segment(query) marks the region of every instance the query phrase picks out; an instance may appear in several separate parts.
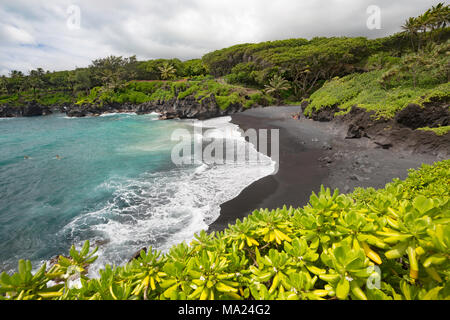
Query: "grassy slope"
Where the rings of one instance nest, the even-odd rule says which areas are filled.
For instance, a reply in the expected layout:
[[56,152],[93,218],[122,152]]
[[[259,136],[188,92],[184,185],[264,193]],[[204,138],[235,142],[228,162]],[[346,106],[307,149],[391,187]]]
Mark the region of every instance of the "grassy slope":
[[347,111],[354,105],[361,107],[370,111],[375,111],[377,115],[387,118],[392,118],[396,113],[404,108],[410,103],[417,103],[422,105],[431,99],[439,98],[442,102],[450,100],[450,83],[446,83],[437,85],[425,85],[414,88],[411,84],[404,82],[400,85],[387,90],[378,82],[385,70],[379,70],[360,74],[354,74],[341,78],[334,79],[326,83],[323,87],[312,94],[310,98],[311,103],[305,111],[307,115],[313,110],[318,110],[325,107],[336,105],[341,109],[343,113]]

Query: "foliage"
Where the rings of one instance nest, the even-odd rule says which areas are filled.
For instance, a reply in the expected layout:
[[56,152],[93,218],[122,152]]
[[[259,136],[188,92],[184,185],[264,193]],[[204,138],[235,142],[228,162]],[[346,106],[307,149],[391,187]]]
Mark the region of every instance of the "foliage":
[[[307,206],[297,209],[284,207],[276,210],[256,210],[248,217],[231,225],[223,232],[208,234],[202,230],[189,245],[184,243],[174,246],[165,254],[152,250],[142,251],[137,259],[118,267],[106,265],[97,278],[86,278],[86,270],[95,257],[87,241],[79,252],[72,247],[69,257],[60,256],[57,263],[47,271],[45,264],[33,275],[30,262],[20,260],[18,273],[10,276],[3,272],[0,277],[0,299],[88,299],[92,300],[159,299],[212,299],[271,299],[294,300],[302,299],[321,300],[325,299],[384,300],[449,299],[450,295],[449,267],[450,239],[449,215],[450,211],[450,160],[424,166],[419,170],[412,170],[404,182],[397,179],[381,190],[357,189],[353,194],[345,195],[322,188],[318,194],[313,193]],[[80,278],[79,283],[74,282],[76,275]]]
[[269,84],[265,86],[265,92],[268,94],[273,94],[275,97],[279,98],[280,97],[280,93],[287,90],[291,87],[288,81],[284,79],[280,76],[279,75],[275,75],[269,83]]
[[232,104],[240,104],[246,107],[250,107],[258,105],[266,105],[272,102],[272,98],[265,94],[256,90],[251,90],[238,86],[234,86],[209,79],[197,81],[130,81],[121,88],[117,90],[106,91],[100,87],[93,88],[88,96],[78,101],[79,104],[88,103],[125,103],[140,104],[145,102],[158,101],[167,101],[171,99],[184,99],[189,96],[193,96],[196,101],[200,102],[206,98],[214,97],[215,101],[220,108],[224,110]]
[[418,17],[412,17],[408,18],[402,27],[403,33],[410,38],[412,49],[419,51],[423,45],[425,43],[441,37],[445,27],[449,24],[450,18],[450,6],[440,2],[438,5],[434,6]]
[[[304,39],[291,39],[265,42],[253,44],[241,44],[208,53],[200,59],[182,61],[176,58],[139,61],[133,56],[127,58],[114,56],[94,60],[89,67],[66,71],[49,72],[39,68],[32,70],[26,75],[14,69],[8,77],[4,76],[0,78],[0,102],[21,105],[32,100],[41,101],[52,100],[52,94],[71,96],[63,101],[82,103],[89,100],[91,90],[96,87],[102,87],[102,101],[123,101],[137,103],[177,96],[174,92],[168,93],[162,89],[153,98],[146,97],[137,91],[122,95],[124,88],[130,80],[175,80],[206,81],[218,76],[229,84],[249,87],[260,91],[272,84],[273,78],[279,76],[289,82],[289,89],[272,92],[276,97],[285,101],[300,101],[308,97],[334,78],[367,71],[384,71],[377,80],[382,85],[374,84],[375,92],[374,99],[363,97],[368,109],[377,108],[375,101],[377,97],[382,97],[378,104],[383,109],[401,108],[410,95],[417,98],[414,92],[423,93],[429,88],[450,80],[449,49],[450,28],[448,27],[449,5],[438,4],[419,17],[409,19],[403,27],[404,31],[384,38],[374,39],[341,37]],[[237,99],[219,94],[222,107],[230,104]],[[253,99],[245,99],[244,104],[248,107]],[[203,98],[211,93],[201,89]],[[383,103],[389,103],[388,107],[383,107]]]
[[321,82],[336,76],[346,75],[358,69],[358,65],[371,53],[377,49],[378,45],[364,38],[341,38],[315,38],[309,41],[304,39],[292,39],[279,41],[265,42],[257,44],[244,44],[216,51],[203,56],[203,61],[209,68],[211,73],[216,76],[225,76],[230,83],[239,83],[252,86],[263,87],[270,82],[277,73],[292,83],[292,95],[298,98],[307,94],[319,86]]
[[420,128],[416,130],[429,131],[434,132],[436,135],[441,136],[442,136],[450,132],[450,126],[443,126],[439,127],[433,128],[426,127]]
[[171,65],[169,63],[165,63],[157,69],[160,71],[160,78],[163,80],[167,80],[172,79],[174,78],[176,73],[176,69]]
[[388,52],[379,52],[368,57],[365,67],[367,71],[371,71],[385,69],[393,66],[399,63],[400,59],[399,57],[395,57],[391,56]]
[[[351,106],[356,105],[362,108],[375,111],[377,115],[387,118],[391,118],[410,103],[415,103],[424,106],[433,101],[446,102],[450,101],[448,76],[450,71],[450,57],[448,53],[450,46],[450,41],[437,45],[431,45],[425,50],[409,54],[397,59],[391,59],[385,56],[386,60],[391,62],[381,64],[372,71],[359,74],[355,73],[342,78],[336,78],[326,82],[324,86],[310,96],[310,104],[305,111],[305,115],[310,115],[312,111],[331,106],[336,106],[344,112],[349,110]],[[374,56],[368,59],[371,66],[382,57]]]
[[108,89],[113,90],[122,86],[124,82],[135,78],[136,74],[136,70],[137,64],[136,56],[125,58],[113,56],[110,56],[105,58],[92,61],[92,63],[90,67],[93,73],[98,84],[102,84]]

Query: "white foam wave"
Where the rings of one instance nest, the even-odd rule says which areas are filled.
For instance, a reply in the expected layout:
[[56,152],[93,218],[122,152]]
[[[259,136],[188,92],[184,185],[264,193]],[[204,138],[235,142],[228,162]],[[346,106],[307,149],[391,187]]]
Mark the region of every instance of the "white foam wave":
[[122,112],[118,113],[105,113],[100,115],[100,117],[116,116],[119,115],[136,115],[136,113],[134,112],[128,112],[130,113],[125,112]]
[[[203,230],[219,216],[221,204],[234,198],[246,187],[255,181],[272,173],[275,167],[275,162],[260,153],[257,162],[244,161],[213,165],[202,163],[176,168],[164,172],[146,173],[135,179],[126,180],[117,178],[107,181],[98,187],[113,191],[113,199],[97,210],[79,216],[72,220],[61,232],[80,243],[88,238],[93,243],[100,240],[99,258],[91,269],[92,276],[96,274],[98,269],[107,263],[121,264],[127,261],[133,253],[142,248],[151,246],[155,249],[166,251],[173,245],[185,241],[189,242],[197,232]],[[227,128],[236,130],[237,126],[229,123],[230,117],[221,118],[205,121],[208,126],[215,127],[220,135],[219,129]],[[238,148],[249,148],[252,153],[258,152],[243,139],[236,138]]]

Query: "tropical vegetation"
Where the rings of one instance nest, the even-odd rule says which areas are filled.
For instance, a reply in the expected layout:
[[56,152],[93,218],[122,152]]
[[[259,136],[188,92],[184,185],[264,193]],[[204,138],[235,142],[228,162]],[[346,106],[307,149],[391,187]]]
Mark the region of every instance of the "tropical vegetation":
[[94,262],[96,249],[91,250],[89,241],[78,251],[72,246],[68,256],[61,255],[53,265],[44,264],[34,273],[30,261],[20,260],[17,273],[10,275],[3,272],[0,276],[0,299],[27,300],[31,299],[52,300],[102,299],[115,300],[187,299],[202,300],[224,299],[305,300],[409,300],[450,299],[450,159],[430,165],[424,165],[418,170],[412,170],[405,181],[396,179],[383,189],[357,189],[351,194],[344,194],[322,187],[318,194],[312,193],[309,203],[302,208],[282,208],[270,211],[266,209],[256,210],[249,216],[235,223],[222,232],[208,234],[204,231],[196,235],[190,244],[182,243],[174,246],[164,253],[150,249],[123,266],[106,265],[95,279],[87,276],[89,265]]
[[[404,181],[396,179],[383,189],[356,189],[352,194],[343,194],[323,187],[318,194],[312,193],[309,203],[302,208],[259,209],[221,232],[196,234],[191,244],[181,243],[162,253],[150,248],[136,259],[121,266],[106,265],[95,278],[88,276],[89,267],[96,259],[96,250],[87,242],[80,248],[72,247],[66,256],[62,255],[52,264],[33,269],[30,261],[20,260],[16,274],[0,274],[0,299],[26,300],[35,299],[73,300],[82,299],[140,300],[163,299],[243,299],[386,300],[450,299],[450,159],[413,170]],[[306,114],[331,106],[337,107],[337,112],[345,113],[354,105],[373,111],[380,117],[392,118],[410,103],[415,103],[425,108],[431,103],[449,104],[449,76],[450,68],[449,5],[439,4],[418,17],[408,19],[402,27],[402,32],[386,38],[376,39],[338,37],[332,38],[292,39],[251,44],[242,44],[208,53],[201,59],[182,61],[178,59],[164,59],[137,61],[136,57],[109,57],[93,61],[89,67],[68,71],[49,72],[39,68],[26,74],[16,70],[0,78],[0,104],[18,105],[33,100],[45,105],[68,103],[139,103],[192,97],[197,101],[213,97],[222,110],[237,102],[246,107],[307,99]],[[442,135],[449,133],[449,125],[435,128],[418,128]]]
[[[0,104],[18,105],[34,100],[43,105],[53,105],[85,101],[100,91],[105,92],[109,95],[121,95],[126,88],[134,87],[129,81],[196,81],[216,79],[218,84],[229,85],[272,96],[278,104],[298,102],[311,97],[312,108],[320,108],[326,105],[322,97],[341,85],[346,89],[351,83],[358,84],[361,79],[366,85],[366,90],[358,86],[358,90],[343,94],[343,100],[336,94],[329,99],[335,101],[345,110],[350,103],[359,103],[369,109],[382,108],[381,113],[391,115],[411,101],[419,99],[442,84],[448,83],[450,71],[449,50],[450,29],[448,25],[450,17],[450,7],[442,3],[431,8],[418,17],[409,18],[402,26],[402,32],[383,38],[370,40],[363,37],[350,38],[346,37],[277,40],[253,44],[241,44],[209,53],[198,59],[183,61],[175,58],[138,61],[135,56],[126,58],[111,56],[93,61],[89,67],[68,71],[49,72],[39,68],[32,70],[26,75],[20,71],[12,70],[9,75],[0,77]],[[372,86],[375,94],[367,97]]]

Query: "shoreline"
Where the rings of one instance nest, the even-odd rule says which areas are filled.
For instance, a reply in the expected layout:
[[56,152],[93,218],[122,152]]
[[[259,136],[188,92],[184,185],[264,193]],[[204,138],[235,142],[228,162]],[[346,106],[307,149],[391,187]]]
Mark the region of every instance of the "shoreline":
[[[280,134],[279,149],[279,171],[274,175],[270,175],[256,181],[246,188],[236,198],[221,204],[220,216],[209,226],[207,232],[222,231],[238,219],[242,219],[260,208],[275,209],[283,206],[302,207],[307,204],[312,193],[320,190],[321,185],[334,189],[338,188],[341,193],[350,193],[357,187],[368,187],[381,188],[396,178],[405,179],[410,168],[418,168],[424,163],[430,164],[439,160],[436,156],[429,156],[425,154],[416,154],[405,151],[396,151],[384,149],[374,143],[367,138],[357,139],[345,139],[347,127],[331,122],[319,122],[301,117],[297,120],[292,119],[292,115],[301,111],[301,106],[255,108],[231,115],[231,122],[237,125],[244,131],[250,128],[257,129],[279,129]],[[253,146],[259,151],[259,147]]]

